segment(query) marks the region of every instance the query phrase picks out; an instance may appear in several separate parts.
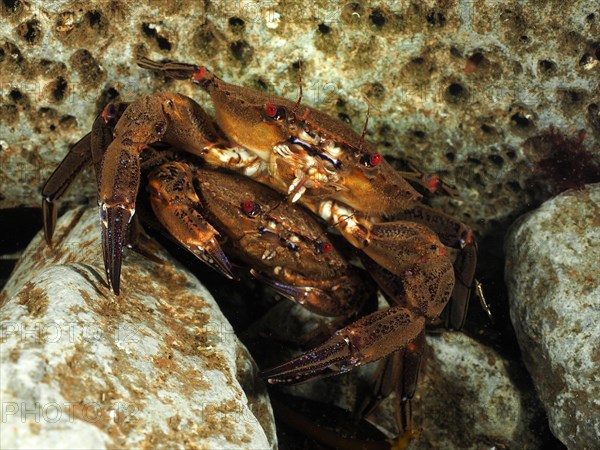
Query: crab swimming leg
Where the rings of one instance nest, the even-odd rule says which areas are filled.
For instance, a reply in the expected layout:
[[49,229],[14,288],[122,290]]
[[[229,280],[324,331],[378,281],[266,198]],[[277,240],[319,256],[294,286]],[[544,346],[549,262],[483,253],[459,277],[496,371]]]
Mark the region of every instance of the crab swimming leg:
[[190,168],[186,165],[179,162],[170,162],[162,165],[151,172],[148,177],[149,181],[148,189],[153,210],[159,221],[180,244],[202,261],[214,269],[231,279],[234,279],[229,261],[223,252],[217,240],[218,233],[202,216],[198,210],[201,202],[193,187],[193,178]]
[[[394,391],[397,403],[397,413],[396,420],[398,428],[401,433],[409,428],[411,420],[411,412],[410,401],[413,397],[416,390],[421,363],[421,359],[425,345],[425,329],[411,342],[390,355],[385,361],[381,362],[376,375],[376,380],[372,392],[366,396],[356,413],[360,418],[369,416],[378,405]],[[384,294],[390,305],[403,305],[407,300],[402,279],[383,268],[364,255],[361,260],[364,265]]]
[[346,372],[357,366],[381,359],[416,340],[424,329],[426,320],[437,317],[441,313],[449,298],[454,284],[454,276],[451,261],[446,257],[440,257],[433,260],[413,265],[401,277],[405,298],[401,306],[396,306],[370,314],[339,330],[326,342],[277,367],[263,371],[260,375],[272,384],[281,383],[295,383],[326,375]]

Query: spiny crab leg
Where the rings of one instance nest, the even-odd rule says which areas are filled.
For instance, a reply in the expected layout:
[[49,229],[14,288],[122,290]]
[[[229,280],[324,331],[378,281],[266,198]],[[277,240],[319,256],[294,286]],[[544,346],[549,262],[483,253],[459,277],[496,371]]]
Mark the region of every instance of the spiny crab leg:
[[261,376],[273,384],[282,383],[295,383],[330,374],[347,372],[356,366],[378,360],[405,346],[418,337],[424,328],[426,319],[440,314],[446,303],[455,282],[451,264],[445,257],[437,261],[424,264],[417,264],[406,271],[402,278],[405,285],[406,301],[403,306],[396,306],[370,314],[336,332],[334,336],[324,343],[279,366],[261,372]]
[[201,203],[192,185],[192,174],[190,169],[187,165],[177,162],[171,162],[160,166],[149,174],[149,184],[148,189],[153,210],[161,223],[173,236],[180,243],[199,259],[228,278],[233,279],[230,262],[223,252],[216,238],[219,234],[201,215],[197,210]]

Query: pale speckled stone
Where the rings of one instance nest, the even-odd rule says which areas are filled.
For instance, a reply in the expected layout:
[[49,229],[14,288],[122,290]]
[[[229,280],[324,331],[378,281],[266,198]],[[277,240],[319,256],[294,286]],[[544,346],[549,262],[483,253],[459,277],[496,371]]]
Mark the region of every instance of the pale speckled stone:
[[423,430],[410,448],[414,450],[421,449],[457,449],[506,448],[533,449],[540,448],[542,439],[541,432],[543,421],[543,414],[539,403],[531,389],[524,371],[492,349],[461,333],[446,333],[426,337],[429,348],[418,390],[413,401],[416,426]]
[[571,449],[596,449],[600,440],[600,184],[594,184],[580,191],[569,191],[545,203],[537,210],[521,218],[511,229],[506,242],[506,280],[509,290],[511,317],[523,354],[523,358],[546,410],[553,433]]
[[130,251],[124,259],[121,296],[117,297],[110,293],[104,280],[99,233],[99,219],[95,208],[71,210],[59,222],[52,250],[39,234],[31,243],[1,295],[0,395],[3,409],[0,436],[1,448],[248,448],[267,449],[276,447],[275,428],[269,401],[263,384],[257,380],[256,367],[246,349],[236,338],[229,324],[206,289],[154,243],[157,255],[165,262],[157,265]]

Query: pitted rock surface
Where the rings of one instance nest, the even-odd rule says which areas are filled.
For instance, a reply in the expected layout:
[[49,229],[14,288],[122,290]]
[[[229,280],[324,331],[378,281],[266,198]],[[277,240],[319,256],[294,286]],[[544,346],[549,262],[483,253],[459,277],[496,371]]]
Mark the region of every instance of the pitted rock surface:
[[[523,211],[561,189],[560,158],[575,166],[579,149],[600,158],[600,15],[596,0],[508,2],[463,0],[408,2],[336,2],[324,1],[294,2],[278,0],[269,2],[187,1],[160,1],[131,4],[118,2],[8,1],[0,3],[5,24],[0,33],[0,206],[37,205],[40,186],[70,146],[89,130],[95,115],[111,100],[130,101],[157,90],[175,90],[192,96],[210,109],[207,97],[185,82],[175,82],[137,67],[133,61],[138,55],[204,64],[225,80],[296,99],[298,95],[298,60],[302,60],[304,101],[343,120],[361,132],[369,103],[371,108],[367,137],[401,168],[411,165],[426,173],[437,173],[458,188],[459,197],[435,199],[447,212],[460,218],[481,234],[496,234]],[[90,177],[71,188],[69,199],[78,200],[94,194]],[[585,182],[599,181],[600,173],[596,160]]]

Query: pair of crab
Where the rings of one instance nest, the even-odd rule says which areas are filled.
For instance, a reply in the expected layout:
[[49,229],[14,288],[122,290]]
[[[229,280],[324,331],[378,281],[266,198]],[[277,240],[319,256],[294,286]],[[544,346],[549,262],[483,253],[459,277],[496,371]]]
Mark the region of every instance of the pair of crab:
[[[130,103],[109,104],[95,121],[92,131],[75,145],[43,187],[43,207],[46,239],[50,244],[56,218],[55,202],[84,167],[92,163],[96,172],[105,268],[110,287],[118,295],[123,247],[136,242],[138,192],[142,181],[146,186],[146,197],[154,216],[173,238],[204,262],[230,278],[234,277],[228,254],[252,268],[251,274],[316,313],[337,318],[338,329],[326,342],[262,374],[271,383],[293,383],[342,372],[386,357],[372,396],[363,404],[362,413],[367,414],[393,389],[404,402],[414,394],[427,323],[438,321],[450,300],[446,318],[448,326],[459,329],[464,321],[476,264],[476,250],[471,231],[459,221],[422,203],[422,197],[413,185],[431,188],[431,182],[411,173],[398,173],[364,137],[319,110],[292,101],[224,82],[204,67],[180,63],[157,63],[144,58],[137,63],[172,78],[190,80],[209,93],[215,109],[216,122],[192,99],[176,93],[156,93]],[[360,260],[390,303],[390,307],[376,312],[372,306],[373,289],[365,272],[351,265],[331,241],[315,214],[361,252]],[[220,246],[226,236],[225,251]]]

